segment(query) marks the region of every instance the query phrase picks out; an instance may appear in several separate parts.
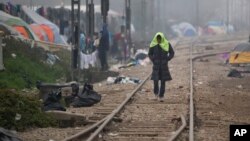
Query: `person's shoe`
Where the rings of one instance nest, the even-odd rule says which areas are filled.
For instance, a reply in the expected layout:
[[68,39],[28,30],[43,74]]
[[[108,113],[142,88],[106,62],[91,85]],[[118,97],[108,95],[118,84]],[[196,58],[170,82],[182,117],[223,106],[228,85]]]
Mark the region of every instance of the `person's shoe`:
[[162,102],[164,102],[164,97],[159,97],[159,101]]

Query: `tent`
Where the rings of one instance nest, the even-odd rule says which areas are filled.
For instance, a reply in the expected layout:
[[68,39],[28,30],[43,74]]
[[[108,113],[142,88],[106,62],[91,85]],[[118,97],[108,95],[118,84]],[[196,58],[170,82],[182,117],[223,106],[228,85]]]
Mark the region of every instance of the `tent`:
[[242,43],[238,45],[233,49],[235,50],[231,51],[229,61],[230,64],[243,64],[250,63],[250,43]]
[[31,24],[30,26],[33,31],[41,41],[45,41],[48,42],[49,41],[47,33],[46,33],[40,25],[36,24]]
[[52,39],[54,43],[59,44],[67,45],[66,41],[65,41],[61,35],[60,35],[58,26],[41,16],[34,11],[25,6],[22,6],[22,10],[33,22],[37,24],[42,25],[43,29],[45,29],[48,36],[48,34],[47,30],[48,31],[51,29],[53,33],[53,39],[51,33],[49,33],[49,41],[52,41]]
[[174,34],[175,32],[176,36],[182,37],[183,36],[188,37],[192,36],[196,36],[197,34],[197,32],[193,25],[190,25],[192,24],[185,22],[183,22],[179,24],[172,25],[171,28]]
[[193,25],[190,25],[192,24],[185,22],[183,22],[179,24],[179,28],[182,32],[183,36],[193,36],[197,35],[197,32]]
[[226,33],[226,26],[223,22],[217,21],[209,21],[206,26],[204,30],[204,33],[209,35],[224,34]]
[[13,27],[26,38],[34,39],[35,40],[40,40],[37,37],[32,31],[29,27],[29,25],[24,22],[24,21],[17,17],[12,16],[2,11],[0,11],[0,22],[1,22],[9,26]]
[[0,31],[3,31],[4,33],[4,35],[8,35],[21,36],[21,34],[10,26],[9,26],[5,24],[0,22]]
[[40,26],[46,34],[48,38],[49,42],[53,42],[51,43],[55,42],[55,36],[52,28],[50,28],[50,26],[43,24],[44,25],[40,25]]
[[20,26],[13,26],[24,38],[29,39],[29,37],[30,39],[29,34],[25,28],[26,27]]

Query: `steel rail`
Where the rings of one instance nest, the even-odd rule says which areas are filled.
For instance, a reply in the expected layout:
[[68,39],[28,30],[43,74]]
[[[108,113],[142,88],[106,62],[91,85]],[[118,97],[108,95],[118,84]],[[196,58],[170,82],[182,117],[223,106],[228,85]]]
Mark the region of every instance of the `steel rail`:
[[190,94],[189,101],[190,99],[189,103],[190,102],[189,110],[190,108],[189,119],[189,141],[194,141],[194,132],[193,134],[194,128],[194,109],[193,94],[193,48],[195,44],[195,41],[198,39],[195,39],[192,44],[190,48]]
[[170,137],[169,141],[173,141],[176,140],[179,135],[180,135],[187,125],[186,119],[185,119],[184,115],[181,115],[182,125],[176,132],[175,134]]
[[133,90],[121,104],[122,105],[120,105],[114,110],[113,111],[110,115],[108,115],[107,119],[103,122],[97,130],[94,130],[96,131],[92,134],[91,135],[86,141],[93,141],[96,137],[104,128],[113,118],[116,114],[120,112],[120,111],[134,95],[144,84],[149,78],[151,75],[151,73],[150,73],[141,84],[137,86],[137,88]]
[[[86,129],[74,135],[63,140],[64,141],[69,141],[74,140],[85,135],[90,132],[94,130],[95,130],[95,132],[91,134],[91,136],[85,141],[93,141],[97,136],[113,118],[116,114],[120,112],[120,111],[126,104],[131,98],[144,84],[147,81],[151,74],[149,74],[146,78],[141,84],[137,86],[135,90],[132,91],[122,103],[122,104],[118,106],[115,110],[111,111],[113,112],[107,116],[93,125]],[[206,55],[193,56],[192,51],[193,53],[193,48],[195,45],[196,44],[194,40],[193,42],[190,49],[190,104],[189,109],[190,107],[189,132],[189,139],[190,141],[194,141],[194,112],[193,85],[193,61],[194,61],[200,58],[212,56],[223,53],[225,53],[228,51],[223,51],[219,52],[204,54]],[[177,133],[172,136],[171,136],[169,140],[172,141],[176,140],[179,135],[180,135],[187,125],[187,123],[184,116],[183,115],[181,116],[182,122],[182,126],[175,132]],[[196,39],[195,39],[196,41],[198,40]],[[100,126],[99,127],[99,128],[96,127]]]
[[63,140],[61,141],[71,141],[81,137],[84,135],[85,135],[94,130],[106,120],[109,116],[106,116],[106,117],[92,125],[86,129],[78,133]]

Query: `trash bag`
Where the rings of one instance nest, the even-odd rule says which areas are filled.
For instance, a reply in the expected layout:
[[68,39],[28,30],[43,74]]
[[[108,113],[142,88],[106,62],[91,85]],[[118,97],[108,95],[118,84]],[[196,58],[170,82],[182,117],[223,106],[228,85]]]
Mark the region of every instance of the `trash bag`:
[[0,141],[23,141],[17,137],[18,136],[14,134],[8,130],[5,129],[0,127]]
[[[82,92],[80,93],[75,97],[74,98],[72,103],[70,104],[74,107],[89,107],[101,101],[101,95],[94,91],[93,86],[94,85],[91,85],[87,83],[86,83],[83,88]],[[73,100],[70,97],[68,97],[68,101]]]
[[66,111],[66,109],[64,108],[60,102],[61,97],[62,99],[61,89],[56,90],[58,91],[53,91],[48,94],[47,99],[46,97],[43,104],[43,108],[41,108],[45,111],[53,110]]
[[232,71],[231,69],[228,75],[228,77],[231,77],[242,78],[242,77],[241,73],[237,70],[236,69],[232,69]]
[[135,58],[137,60],[143,60],[147,58],[148,56],[148,55],[144,53],[140,53],[136,55]]
[[117,77],[114,82],[114,84],[125,84],[129,83],[134,84],[140,84],[141,82],[141,80],[137,78],[123,77]]

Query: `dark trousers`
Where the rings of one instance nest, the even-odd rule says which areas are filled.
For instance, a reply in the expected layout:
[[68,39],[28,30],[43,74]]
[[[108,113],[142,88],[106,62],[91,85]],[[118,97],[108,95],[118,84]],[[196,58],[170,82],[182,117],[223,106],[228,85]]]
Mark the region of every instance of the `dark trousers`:
[[165,81],[161,81],[160,89],[160,93],[159,90],[159,81],[158,80],[154,80],[154,94],[159,96],[160,98],[164,97],[165,89]]
[[104,70],[108,68],[107,60],[106,51],[99,51],[99,54],[98,54],[100,61],[101,65],[101,69]]

